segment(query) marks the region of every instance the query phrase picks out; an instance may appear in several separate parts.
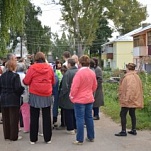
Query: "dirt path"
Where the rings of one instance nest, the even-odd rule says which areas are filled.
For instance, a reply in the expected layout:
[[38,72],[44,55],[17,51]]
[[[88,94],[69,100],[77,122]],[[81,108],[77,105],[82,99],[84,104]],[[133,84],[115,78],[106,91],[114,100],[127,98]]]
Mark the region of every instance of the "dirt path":
[[[91,143],[90,142],[86,142],[85,141],[83,145],[75,145],[71,143],[75,140],[75,135],[72,135],[66,134],[65,130],[61,131],[53,130],[52,143],[50,144],[45,144],[42,137],[39,137],[39,139],[38,143],[34,145],[30,145],[29,140],[29,134],[25,134],[21,132],[20,133],[23,137],[23,139],[15,142],[5,141],[3,137],[2,125],[0,125],[0,151],[151,151],[151,131],[138,131],[138,135],[136,136],[129,135],[126,137],[116,137],[113,135],[121,130],[120,125],[115,123],[108,117],[101,113],[101,117],[99,121],[95,121],[95,129],[96,137],[95,142]],[[86,131],[85,134],[86,136]]]

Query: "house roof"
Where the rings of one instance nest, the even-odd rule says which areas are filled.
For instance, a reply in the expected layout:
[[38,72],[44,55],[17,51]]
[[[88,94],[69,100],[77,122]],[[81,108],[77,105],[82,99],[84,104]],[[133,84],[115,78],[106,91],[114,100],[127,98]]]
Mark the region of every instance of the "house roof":
[[103,44],[102,46],[103,46],[114,43],[114,42],[123,41],[133,41],[133,39],[132,35],[133,35],[143,29],[141,28],[143,27],[140,27],[124,35],[120,36],[116,38],[115,39]]
[[143,28],[142,26],[142,29],[133,34],[132,36],[134,36],[142,32],[149,30],[151,30],[151,25],[149,25]]

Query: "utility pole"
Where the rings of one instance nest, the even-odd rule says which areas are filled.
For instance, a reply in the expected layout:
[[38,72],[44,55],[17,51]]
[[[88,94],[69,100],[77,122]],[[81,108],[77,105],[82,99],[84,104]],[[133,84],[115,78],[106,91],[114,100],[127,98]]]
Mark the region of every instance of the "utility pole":
[[78,54],[79,57],[83,55],[82,46],[80,32],[79,24],[78,17],[78,13],[76,10],[75,19],[75,24],[76,30],[77,40],[76,38],[77,42]]
[[76,4],[74,0],[73,0],[71,4],[72,6],[72,10],[74,14],[74,23],[75,21],[74,26],[74,31],[75,43],[76,47],[74,47],[78,49],[76,49],[79,57],[83,55],[82,46],[81,40],[80,36],[81,38],[80,34],[80,30],[78,16],[78,8],[77,10],[78,6],[77,8],[78,2]]
[[21,51],[20,52],[20,56],[22,59],[22,34],[20,37],[21,46],[20,44],[21,48],[20,49]]

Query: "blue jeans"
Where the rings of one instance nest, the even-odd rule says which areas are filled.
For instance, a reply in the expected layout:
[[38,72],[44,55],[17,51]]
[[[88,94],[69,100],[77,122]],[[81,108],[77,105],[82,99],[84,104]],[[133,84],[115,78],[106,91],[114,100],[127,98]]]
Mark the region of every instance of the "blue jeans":
[[53,125],[56,121],[57,123],[58,111],[58,94],[57,92],[54,96],[53,108],[52,113],[53,111]]
[[92,114],[93,103],[87,104],[81,104],[75,103],[74,106],[76,120],[77,130],[76,140],[80,142],[83,142],[84,140],[84,123],[86,124],[87,136],[87,138],[91,140],[92,139],[94,139],[94,125],[93,121]]

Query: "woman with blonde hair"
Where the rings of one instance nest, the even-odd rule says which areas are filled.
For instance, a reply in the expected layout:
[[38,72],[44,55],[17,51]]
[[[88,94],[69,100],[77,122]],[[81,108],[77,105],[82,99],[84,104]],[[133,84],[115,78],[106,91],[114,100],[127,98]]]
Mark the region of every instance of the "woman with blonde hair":
[[0,78],[0,88],[1,102],[2,116],[3,120],[3,124],[4,138],[7,139],[14,141],[15,141],[21,138],[22,137],[18,137],[18,133],[19,129],[18,125],[19,119],[20,101],[20,98],[22,94],[24,91],[24,87],[21,86],[21,83],[19,75],[16,72],[17,62],[13,60],[9,60],[8,62],[7,60],[6,68],[7,68],[6,72],[1,75]]

